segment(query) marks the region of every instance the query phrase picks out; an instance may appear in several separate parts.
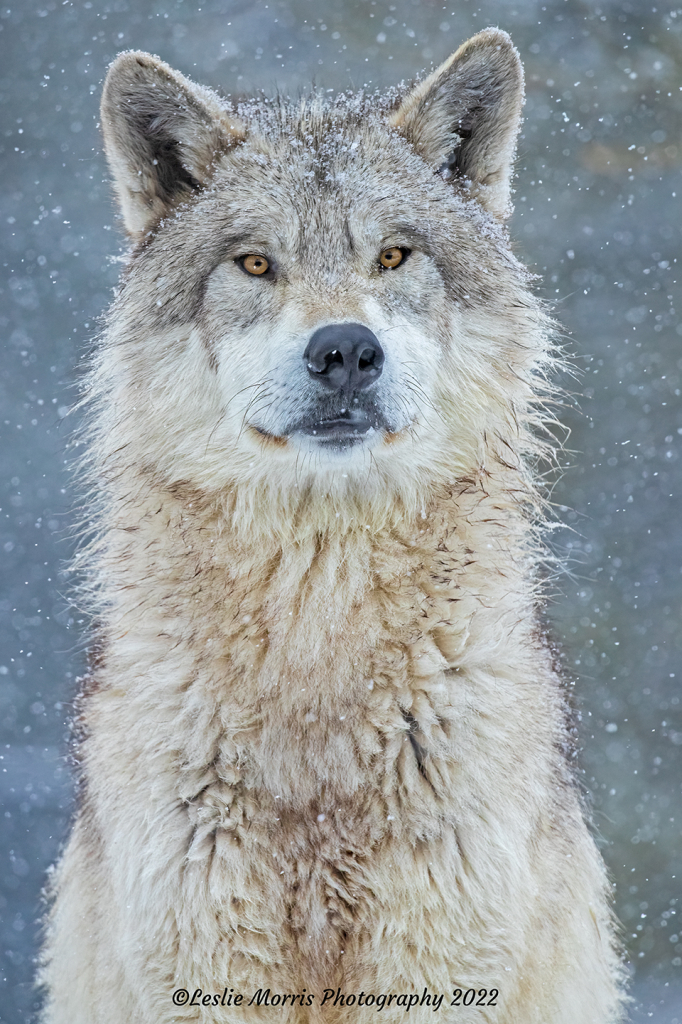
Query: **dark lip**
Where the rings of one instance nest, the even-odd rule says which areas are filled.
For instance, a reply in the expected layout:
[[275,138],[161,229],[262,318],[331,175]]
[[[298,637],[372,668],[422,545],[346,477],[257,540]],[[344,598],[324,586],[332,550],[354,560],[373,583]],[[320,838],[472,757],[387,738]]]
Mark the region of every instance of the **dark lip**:
[[298,427],[297,432],[310,436],[316,436],[322,439],[359,437],[365,434],[373,427],[379,426],[367,416],[343,416],[302,424]]
[[347,409],[339,410],[333,408],[325,411],[332,415],[315,417],[307,417],[293,426],[292,433],[303,434],[307,437],[317,437],[322,440],[336,438],[340,440],[353,437],[358,438],[368,433],[371,429],[380,430],[388,428],[388,424],[376,409]]
[[[371,430],[391,432],[392,427],[376,409],[345,409],[341,412],[331,409],[332,415],[317,417],[307,417],[288,426],[281,434],[286,438],[295,435],[311,438],[324,447],[349,447],[361,443]],[[261,428],[254,426],[256,431],[265,436],[270,435]]]

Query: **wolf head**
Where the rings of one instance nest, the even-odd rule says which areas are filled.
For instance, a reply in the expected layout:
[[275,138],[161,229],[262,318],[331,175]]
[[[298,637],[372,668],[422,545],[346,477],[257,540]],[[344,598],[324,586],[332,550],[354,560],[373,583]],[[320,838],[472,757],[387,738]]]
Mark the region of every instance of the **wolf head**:
[[400,495],[414,505],[434,482],[455,480],[494,458],[524,459],[535,387],[546,357],[546,321],[528,289],[528,275],[511,254],[504,222],[510,211],[510,176],[523,99],[523,71],[507,34],[488,28],[471,39],[423,82],[385,98],[343,95],[330,102],[315,96],[294,106],[279,99],[244,104],[236,110],[147,53],[120,54],[109,71],[102,102],[102,133],[124,221],[135,244],[93,378],[100,398],[100,443],[165,481],[215,491],[243,486],[287,494],[309,490],[330,495]]

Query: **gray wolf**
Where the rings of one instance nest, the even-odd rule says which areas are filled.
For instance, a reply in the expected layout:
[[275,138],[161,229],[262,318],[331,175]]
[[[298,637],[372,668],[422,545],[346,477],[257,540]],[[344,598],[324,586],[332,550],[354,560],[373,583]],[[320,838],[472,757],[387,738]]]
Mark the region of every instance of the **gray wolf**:
[[89,512],[97,534],[79,556],[96,628],[97,655],[78,704],[80,808],[56,877],[41,978],[47,989],[45,1024],[162,1024],[173,1021],[330,1021],[434,1019],[423,993],[441,994],[440,1020],[505,1024],[601,1024],[621,1019],[621,974],[604,868],[587,828],[572,765],[566,698],[541,627],[542,498],[535,479],[552,354],[551,324],[509,246],[510,176],[523,99],[522,66],[507,34],[490,28],[475,36],[421,83],[386,97],[258,101],[233,108],[147,53],[123,53],[109,70],[102,101],[103,139],[132,251],[87,383]]

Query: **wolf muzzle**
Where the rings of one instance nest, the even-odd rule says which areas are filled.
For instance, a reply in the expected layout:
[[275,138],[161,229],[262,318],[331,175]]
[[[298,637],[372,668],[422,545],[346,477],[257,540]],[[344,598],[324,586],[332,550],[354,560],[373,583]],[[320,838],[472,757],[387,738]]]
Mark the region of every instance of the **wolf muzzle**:
[[322,444],[336,448],[345,448],[361,439],[372,428],[381,429],[387,425],[376,404],[376,396],[368,394],[368,390],[381,376],[385,358],[383,349],[375,334],[367,327],[358,323],[340,323],[323,326],[314,332],[302,356],[308,373],[320,388],[315,407],[297,427],[300,432],[317,438]]

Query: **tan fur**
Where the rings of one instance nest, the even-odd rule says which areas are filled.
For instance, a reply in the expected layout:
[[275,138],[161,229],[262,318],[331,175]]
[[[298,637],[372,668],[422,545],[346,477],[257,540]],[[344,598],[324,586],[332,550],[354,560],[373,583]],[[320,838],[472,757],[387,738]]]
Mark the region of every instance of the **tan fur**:
[[[123,54],[110,70],[103,103],[104,134],[128,229],[138,239],[88,384],[91,503],[97,535],[80,556],[101,653],[79,704],[81,807],[56,878],[42,977],[48,991],[44,1024],[286,1021],[295,1024],[405,1019],[405,1008],[321,1007],[322,991],[443,994],[441,1007],[411,1007],[408,1019],[507,1024],[612,1024],[621,1019],[621,981],[604,869],[585,824],[571,767],[566,702],[538,621],[541,503],[534,483],[551,330],[502,229],[524,86],[518,58],[506,34],[486,29],[404,99],[345,98],[328,107],[315,97],[297,109],[266,103],[232,111],[146,54]],[[347,449],[330,451],[292,424],[319,399],[300,356],[315,328],[357,321],[374,331],[387,356],[374,393],[384,424]],[[175,1007],[170,996],[176,988],[244,992],[242,1007]],[[269,987],[273,993],[315,993],[312,1006],[245,1006],[255,992]],[[499,989],[497,1006],[449,1007],[454,988]],[[264,252],[276,271],[270,280],[250,279],[237,263],[248,252]],[[413,249],[404,266],[382,274],[376,255],[390,244]]]

